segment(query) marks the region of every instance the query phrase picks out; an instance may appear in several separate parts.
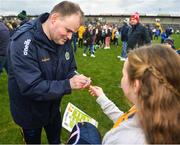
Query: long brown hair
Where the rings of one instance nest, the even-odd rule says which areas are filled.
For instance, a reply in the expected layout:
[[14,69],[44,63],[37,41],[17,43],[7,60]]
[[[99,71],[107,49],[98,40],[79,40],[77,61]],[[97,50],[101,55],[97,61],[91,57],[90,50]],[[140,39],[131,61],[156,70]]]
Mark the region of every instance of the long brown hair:
[[170,144],[175,143],[180,143],[180,56],[173,50],[167,46],[158,44],[160,45],[145,46],[132,51],[128,55],[128,59],[129,63],[128,68],[128,76],[131,84],[136,79],[140,80],[140,90],[138,96],[138,109],[139,109],[138,113],[140,121],[146,137],[147,143],[152,143],[161,144],[166,143]]

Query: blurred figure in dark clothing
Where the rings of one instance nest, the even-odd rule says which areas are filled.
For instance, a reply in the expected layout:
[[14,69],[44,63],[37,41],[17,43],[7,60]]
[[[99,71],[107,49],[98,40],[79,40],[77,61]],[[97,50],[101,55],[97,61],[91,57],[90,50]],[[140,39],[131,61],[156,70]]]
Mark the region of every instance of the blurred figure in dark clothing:
[[150,43],[150,39],[149,34],[147,30],[140,22],[139,14],[137,12],[133,14],[132,14],[130,18],[130,23],[131,27],[128,32],[127,50],[128,53],[129,51],[144,45]]
[[7,46],[8,48],[10,38],[9,34],[9,30],[6,25],[2,22],[0,22],[0,75],[3,71],[3,68],[5,68],[8,73],[7,66],[7,56],[6,58],[7,54],[6,56],[7,50]]
[[152,29],[151,29],[149,24],[147,24],[146,27],[148,31],[151,42],[153,39],[153,34]]
[[27,22],[28,20],[27,14],[25,10],[23,10],[18,14],[17,18],[18,16],[18,18],[21,22],[20,21],[20,26]]
[[129,24],[128,26],[128,21],[126,18],[123,22],[123,25],[121,29],[121,35],[122,47],[122,51],[120,56],[117,57],[120,58],[122,61],[126,59],[124,58],[127,58],[127,49],[126,51],[127,47],[128,36],[128,32],[130,28]]

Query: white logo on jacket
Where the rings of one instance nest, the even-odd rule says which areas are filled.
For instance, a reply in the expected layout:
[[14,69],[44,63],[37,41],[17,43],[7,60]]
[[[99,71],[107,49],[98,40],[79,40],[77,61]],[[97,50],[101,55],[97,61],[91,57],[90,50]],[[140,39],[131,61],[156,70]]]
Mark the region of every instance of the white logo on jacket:
[[31,39],[26,39],[28,40],[24,41],[24,45],[25,45],[23,53],[25,54],[23,55],[28,55],[28,51],[29,45],[31,41]]

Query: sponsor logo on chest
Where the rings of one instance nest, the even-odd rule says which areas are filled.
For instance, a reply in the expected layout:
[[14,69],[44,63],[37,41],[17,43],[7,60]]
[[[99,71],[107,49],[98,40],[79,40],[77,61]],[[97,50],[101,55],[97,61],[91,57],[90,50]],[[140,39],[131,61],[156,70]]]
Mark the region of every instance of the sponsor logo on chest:
[[29,43],[30,45],[31,39],[26,39],[28,40],[24,41],[24,46],[25,44],[23,52],[24,55],[28,55]]

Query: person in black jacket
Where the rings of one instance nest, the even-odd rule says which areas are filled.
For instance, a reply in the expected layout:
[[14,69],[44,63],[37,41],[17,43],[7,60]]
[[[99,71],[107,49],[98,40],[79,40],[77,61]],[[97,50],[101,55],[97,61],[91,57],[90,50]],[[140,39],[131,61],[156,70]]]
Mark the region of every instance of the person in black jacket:
[[6,25],[2,22],[0,22],[0,76],[3,71],[3,68],[5,68],[8,73],[7,68],[7,54],[6,56],[7,52],[7,49],[9,44],[10,38],[9,30]]
[[67,1],[63,1],[55,6],[50,13],[45,13],[35,20],[30,21],[19,27],[11,37],[10,47],[8,51],[9,69],[9,78],[8,85],[10,100],[10,107],[12,116],[15,122],[22,128],[24,139],[27,144],[41,144],[41,134],[42,128],[44,128],[47,136],[48,142],[51,144],[60,144],[61,120],[60,110],[59,108],[62,97],[66,94],[70,94],[72,90],[85,88],[90,85],[91,81],[87,76],[77,74],[76,64],[71,43],[72,33],[77,32],[83,19],[83,12],[77,4]]
[[143,26],[139,21],[139,15],[136,11],[136,13],[132,14],[130,18],[130,23],[131,27],[128,32],[127,50],[127,52],[128,52],[133,49],[137,48],[146,44],[149,44],[150,42],[150,38],[146,27]]
[[130,28],[130,27],[128,23],[128,21],[126,18],[123,22],[123,25],[121,29],[121,34],[122,48],[121,55],[118,56],[118,58],[122,59],[120,60],[125,60],[127,57],[127,49],[126,51],[127,47],[128,36],[128,32]]

